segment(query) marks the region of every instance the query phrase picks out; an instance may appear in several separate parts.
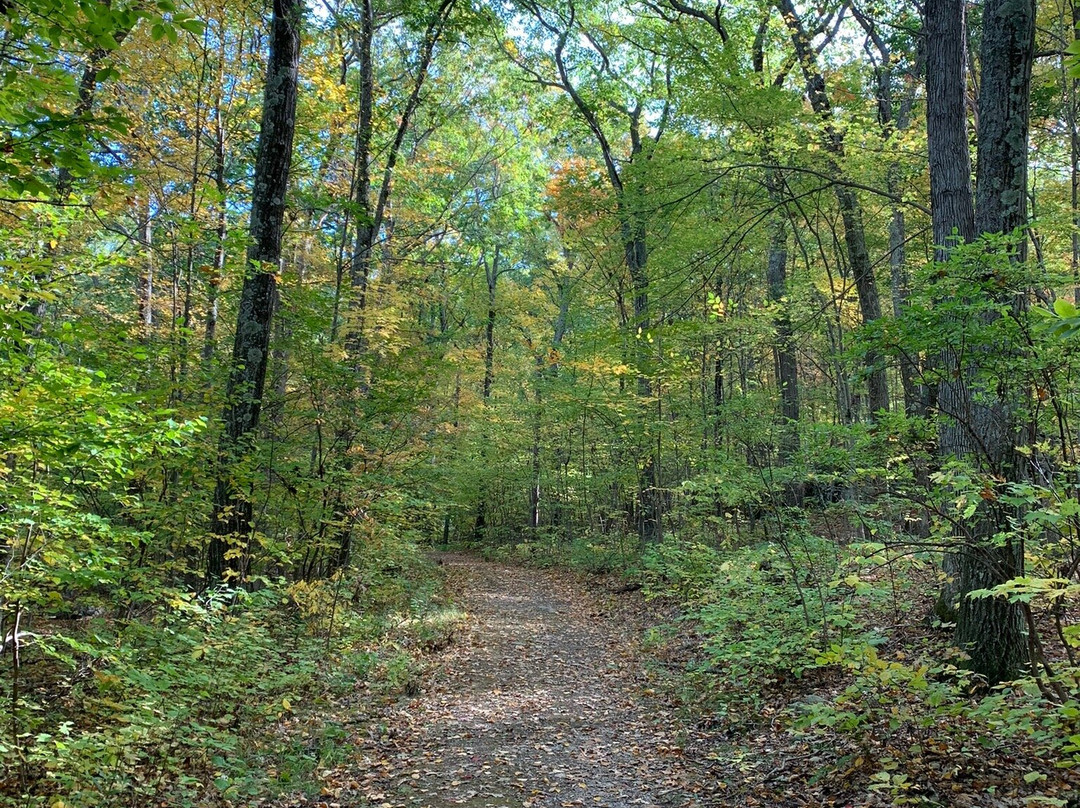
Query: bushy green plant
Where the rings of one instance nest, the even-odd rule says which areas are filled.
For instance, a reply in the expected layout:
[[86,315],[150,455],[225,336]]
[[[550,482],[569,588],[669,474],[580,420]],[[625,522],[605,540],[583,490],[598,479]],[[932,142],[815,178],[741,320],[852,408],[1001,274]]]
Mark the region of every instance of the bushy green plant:
[[[383,567],[388,556],[409,569],[405,582],[377,607],[368,599],[359,613],[347,595],[355,585],[354,579],[334,579],[301,586],[281,580],[263,581],[255,591],[212,589],[201,595],[163,589],[158,607],[140,619],[120,622],[99,618],[75,630],[38,637],[24,649],[24,656],[66,671],[67,689],[59,701],[28,690],[19,705],[19,747],[0,740],[8,776],[22,779],[17,805],[134,806],[160,801],[179,806],[242,802],[305,786],[314,767],[337,759],[341,728],[328,717],[328,702],[353,692],[360,682],[377,689],[401,690],[415,677],[419,652],[440,644],[460,619],[460,613],[434,600],[437,588],[431,565],[423,561],[415,545],[404,542],[363,557],[371,569]],[[302,741],[290,728],[301,725],[306,736]],[[345,594],[334,606],[335,586]]]
[[[899,594],[891,577],[882,574],[883,567],[901,562],[887,560],[882,543],[864,543],[843,546],[815,535],[802,522],[787,517],[787,528],[781,539],[722,550],[701,542],[670,540],[648,550],[643,559],[646,595],[676,599],[701,635],[701,656],[690,673],[716,698],[716,706],[733,721],[748,720],[767,697],[769,687],[802,677],[805,671],[836,664],[815,649],[839,643],[846,647],[870,647],[883,639],[862,618]],[[904,564],[918,563],[917,559],[904,559]]]

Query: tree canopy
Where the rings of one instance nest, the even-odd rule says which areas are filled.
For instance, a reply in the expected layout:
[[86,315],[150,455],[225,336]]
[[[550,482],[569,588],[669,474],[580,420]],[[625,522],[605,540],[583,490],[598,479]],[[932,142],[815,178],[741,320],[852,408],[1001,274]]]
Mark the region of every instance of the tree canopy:
[[[1026,796],[1066,804],[1045,773],[1080,765],[1080,382],[1080,147],[1079,8],[1062,0],[961,1],[611,0],[273,0],[0,0],[0,544],[0,659],[9,687],[0,771],[0,804],[77,806],[130,791],[180,805],[239,804],[269,789],[248,737],[291,709],[289,696],[354,663],[392,680],[372,643],[391,648],[395,614],[431,615],[442,606],[425,548],[457,544],[522,563],[566,563],[620,574],[699,622],[700,671],[721,672],[705,710],[744,730],[773,686],[811,673],[847,683],[785,713],[798,731],[858,733],[891,721],[928,727],[956,715],[974,732],[1020,738],[1033,775]],[[903,805],[908,789],[884,763],[866,781]],[[193,750],[176,738],[194,721]]]

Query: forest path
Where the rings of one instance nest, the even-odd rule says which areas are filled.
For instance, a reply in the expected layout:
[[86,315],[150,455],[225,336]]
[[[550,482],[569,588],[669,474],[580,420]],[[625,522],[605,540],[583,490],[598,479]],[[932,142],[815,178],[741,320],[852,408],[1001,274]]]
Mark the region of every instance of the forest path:
[[469,613],[465,630],[438,658],[421,694],[387,714],[381,736],[366,741],[362,753],[362,793],[372,805],[435,808],[537,808],[651,806],[705,806],[718,781],[702,763],[685,758],[678,744],[678,718],[643,693],[648,684],[635,630],[607,614],[598,601],[568,573],[527,569],[485,562],[465,555],[445,555],[441,559],[459,603]]

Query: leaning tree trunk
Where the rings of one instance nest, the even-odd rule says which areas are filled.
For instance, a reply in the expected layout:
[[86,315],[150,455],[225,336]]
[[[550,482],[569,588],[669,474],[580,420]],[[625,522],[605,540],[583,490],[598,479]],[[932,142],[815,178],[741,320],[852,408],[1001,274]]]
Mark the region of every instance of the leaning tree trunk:
[[[789,30],[792,44],[806,83],[806,94],[812,108],[822,121],[823,144],[828,158],[829,171],[834,179],[834,193],[844,227],[844,242],[849,266],[855,284],[863,325],[871,326],[882,317],[880,298],[866,240],[862,208],[857,195],[848,183],[841,164],[844,154],[844,134],[833,123],[832,106],[812,41],[799,16],[792,0],[774,0]],[[890,409],[886,371],[883,358],[874,347],[864,351],[863,361],[867,372],[870,419],[878,412]]]
[[243,576],[243,559],[251,532],[252,504],[234,475],[237,464],[252,453],[251,443],[258,427],[267,370],[272,317],[276,299],[276,274],[279,270],[285,206],[292,157],[298,85],[298,68],[303,0],[274,0],[270,48],[250,214],[251,243],[238,313],[220,442],[211,540],[207,564],[207,578],[221,580],[229,570]]

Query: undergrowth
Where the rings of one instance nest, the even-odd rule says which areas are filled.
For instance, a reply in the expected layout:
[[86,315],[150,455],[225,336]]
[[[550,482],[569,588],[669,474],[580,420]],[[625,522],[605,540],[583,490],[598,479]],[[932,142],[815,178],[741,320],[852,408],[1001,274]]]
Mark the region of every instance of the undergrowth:
[[561,567],[592,574],[618,573],[632,576],[637,572],[641,558],[640,545],[637,539],[618,532],[607,534],[596,534],[590,533],[567,538],[557,530],[540,530],[522,540],[497,544],[481,544],[478,549],[485,559],[511,562],[539,568]]
[[695,650],[686,660],[681,685],[697,711],[718,719],[728,737],[755,737],[763,731],[780,729],[793,749],[810,742],[824,753],[807,778],[868,792],[894,804],[946,805],[942,788],[979,789],[980,777],[991,789],[998,780],[1020,784],[1013,789],[1027,804],[1070,805],[1065,772],[1080,766],[1080,683],[1077,670],[1061,663],[1050,685],[1034,676],[991,689],[964,668],[965,655],[949,645],[949,626],[933,627],[931,591],[937,580],[933,555],[909,551],[903,539],[876,525],[869,541],[841,542],[818,535],[804,520],[789,519],[781,536],[727,546],[671,537],[646,551],[642,560],[645,596],[678,603],[682,624],[652,637],[658,652],[678,634],[695,636]]
[[331,706],[360,692],[368,702],[403,690],[417,677],[425,650],[443,645],[461,615],[440,598],[440,581],[415,546],[400,542],[390,546],[366,548],[349,576],[310,582],[260,581],[250,591],[221,588],[198,594],[173,589],[136,618],[98,619],[48,625],[22,649],[21,680],[12,694],[6,732],[0,741],[0,806],[67,808],[99,806],[209,806],[241,804],[311,787],[311,771],[342,762],[349,754],[347,718],[335,717]]

